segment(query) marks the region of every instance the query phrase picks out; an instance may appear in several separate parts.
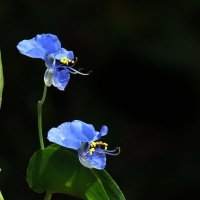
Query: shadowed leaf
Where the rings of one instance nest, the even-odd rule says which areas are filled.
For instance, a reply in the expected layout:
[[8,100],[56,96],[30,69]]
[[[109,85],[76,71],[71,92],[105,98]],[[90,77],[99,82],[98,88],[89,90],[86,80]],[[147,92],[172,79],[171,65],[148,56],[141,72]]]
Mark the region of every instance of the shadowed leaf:
[[52,145],[45,149],[37,151],[32,157],[29,164],[27,172],[27,176],[29,185],[33,190],[39,193],[43,192],[48,190],[54,193],[62,193],[71,195],[86,200],[125,200],[125,198],[117,185],[114,181],[105,170],[90,169],[85,167],[81,165],[78,159],[78,156],[73,153],[67,149],[61,147],[57,145]]

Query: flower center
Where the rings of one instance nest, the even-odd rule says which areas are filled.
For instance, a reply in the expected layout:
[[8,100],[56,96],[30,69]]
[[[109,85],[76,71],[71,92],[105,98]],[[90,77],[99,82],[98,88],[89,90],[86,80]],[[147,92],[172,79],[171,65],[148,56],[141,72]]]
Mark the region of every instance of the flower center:
[[104,150],[107,150],[108,144],[106,143],[101,142],[103,141],[99,141],[95,142],[91,142],[90,144],[90,148],[89,152],[91,156],[92,154],[95,150],[96,147],[99,146],[97,147],[104,146]]
[[[85,153],[89,153],[90,155],[94,154],[92,153],[95,152],[97,147],[100,148],[102,146],[104,146],[104,151],[102,148],[102,151],[99,151],[98,149],[98,153],[101,154],[103,153],[111,155],[118,155],[120,153],[120,148],[118,147],[114,150],[107,150],[108,144],[101,141],[97,141],[95,142],[91,142],[90,145],[90,149]],[[119,151],[118,153],[113,153],[118,149]]]
[[91,142],[90,145],[92,147],[96,147],[98,144],[99,148],[101,145],[106,146],[104,148],[106,151],[108,144],[106,143],[101,142],[103,141],[98,141],[96,142]]
[[60,62],[66,65],[70,64],[68,63],[72,61],[70,60],[65,56],[64,57],[60,59]]
[[69,59],[65,56],[59,60],[58,59],[56,64],[60,65],[61,63],[61,66],[65,65],[69,71],[70,73],[75,74],[85,75],[89,75],[92,71],[87,72],[89,73],[85,73],[79,72],[84,68],[81,68],[77,70],[72,67],[76,64],[76,63],[78,60],[78,59],[76,56],[74,60],[71,60]]
[[72,60],[68,59],[65,55],[64,57],[60,59],[60,62],[65,65],[69,66],[70,64],[70,66],[75,64],[78,60],[78,59],[76,56],[74,60]]

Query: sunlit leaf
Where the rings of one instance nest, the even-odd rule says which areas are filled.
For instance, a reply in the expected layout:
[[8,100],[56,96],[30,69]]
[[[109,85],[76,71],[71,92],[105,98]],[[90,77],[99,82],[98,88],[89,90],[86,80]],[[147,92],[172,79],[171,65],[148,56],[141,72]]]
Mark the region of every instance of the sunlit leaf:
[[3,196],[0,190],[0,200],[4,200]]
[[30,187],[35,191],[39,193],[43,192],[48,190],[54,193],[62,193],[67,194],[78,197],[78,198],[88,200],[125,200],[124,196],[117,185],[114,181],[105,170],[89,169],[81,165],[78,159],[78,156],[73,153],[67,149],[61,148],[57,145],[53,145],[45,149],[37,151],[32,157],[29,164],[27,174],[28,182]]

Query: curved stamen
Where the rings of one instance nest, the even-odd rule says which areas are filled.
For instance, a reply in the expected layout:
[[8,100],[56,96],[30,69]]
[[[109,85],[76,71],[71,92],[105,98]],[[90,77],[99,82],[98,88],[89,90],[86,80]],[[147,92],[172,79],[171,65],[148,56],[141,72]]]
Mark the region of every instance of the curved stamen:
[[[116,156],[120,154],[120,147],[118,147],[114,150],[103,150],[97,153],[101,154],[104,153],[109,155]],[[86,159],[85,155],[86,157],[86,154],[90,154],[88,155],[92,156],[92,153],[95,152],[95,148],[91,148],[90,150],[85,152],[81,155],[78,156],[84,161]],[[114,152],[117,150],[119,151],[116,153],[111,153]]]
[[85,68],[80,68],[76,71],[80,71],[79,72]]
[[[103,153],[110,155],[111,155],[115,156],[120,154],[120,147],[118,147],[114,150],[104,150]],[[117,150],[119,151],[116,153],[112,153],[110,152],[115,152]]]
[[71,61],[72,64],[76,64],[78,62],[78,58],[76,56],[75,59]]
[[75,72],[73,72],[69,70],[70,73],[73,74],[78,74]]
[[89,73],[91,72],[87,73],[82,73],[78,70],[76,70],[71,67],[69,67],[67,66],[68,69],[73,70],[69,72],[73,74],[87,75],[91,74]]
[[60,67],[67,68],[68,69],[70,73],[75,74],[85,75],[89,75],[92,71],[87,72],[89,73],[85,73],[79,72],[83,69],[85,68],[79,68],[81,69],[77,70],[73,68],[72,67],[77,63],[78,59],[79,58],[75,57],[76,60],[75,60],[70,61],[69,59],[69,63],[71,63],[74,65],[68,66],[68,63],[66,64],[60,61],[61,60],[56,60],[55,66],[56,65]]
[[[55,65],[66,67],[68,68],[69,66],[63,63],[58,60],[57,59]],[[71,63],[74,64],[69,67],[73,67],[76,63]]]

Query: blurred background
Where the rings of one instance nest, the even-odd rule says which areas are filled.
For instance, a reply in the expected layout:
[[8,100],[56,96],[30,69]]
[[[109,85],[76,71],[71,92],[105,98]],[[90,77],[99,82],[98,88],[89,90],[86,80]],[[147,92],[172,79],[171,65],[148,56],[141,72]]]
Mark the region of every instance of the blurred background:
[[[49,33],[57,35],[63,47],[68,50],[72,50],[79,60],[75,68],[84,68],[83,72],[93,71],[90,76],[72,75],[64,93],[53,87],[48,88],[46,101],[43,107],[43,132],[45,136],[50,128],[56,127],[62,123],[77,119],[93,124],[96,130],[100,130],[102,125],[107,125],[110,133],[102,139],[109,144],[110,150],[120,145],[121,153],[118,157],[107,156],[107,164],[106,169],[120,187],[127,200],[180,200],[200,200],[200,133],[200,16],[200,1],[196,0],[188,1],[184,0],[180,1],[168,0],[159,1],[153,0],[111,0],[104,1],[80,0],[42,0],[38,1],[12,0],[0,0],[0,46],[4,71],[5,83],[2,106],[0,113],[0,166],[3,170],[0,174],[0,187],[5,199],[14,200],[27,200],[44,199],[45,194],[37,194],[29,188],[26,179],[26,171],[30,157],[40,148],[37,129],[37,101],[41,99],[43,90],[43,76],[46,69],[43,60],[30,58],[19,53],[16,46],[21,40],[34,38],[36,34]],[[51,199],[78,199],[60,194],[55,194]],[[45,138],[45,146],[51,145]]]

